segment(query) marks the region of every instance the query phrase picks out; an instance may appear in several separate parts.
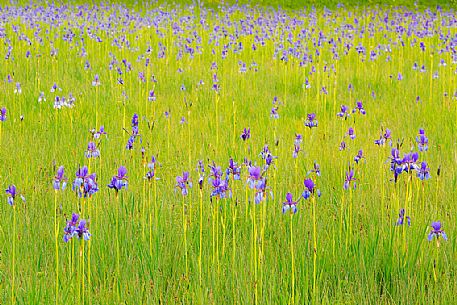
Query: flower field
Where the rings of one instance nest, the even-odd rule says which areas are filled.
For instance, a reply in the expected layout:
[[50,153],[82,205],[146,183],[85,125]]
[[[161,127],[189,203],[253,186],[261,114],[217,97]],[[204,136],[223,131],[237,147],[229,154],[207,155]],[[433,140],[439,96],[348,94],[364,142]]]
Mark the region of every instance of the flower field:
[[457,282],[457,14],[453,6],[390,6],[384,5],[284,8],[250,5],[156,4],[55,4],[38,2],[25,4],[0,4],[0,183],[2,188],[0,210],[0,304],[455,304]]

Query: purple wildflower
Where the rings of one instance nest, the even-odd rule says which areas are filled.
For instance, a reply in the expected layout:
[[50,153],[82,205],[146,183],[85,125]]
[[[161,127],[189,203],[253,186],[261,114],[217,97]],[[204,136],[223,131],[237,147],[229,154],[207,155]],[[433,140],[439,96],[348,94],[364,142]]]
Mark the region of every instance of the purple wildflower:
[[[405,209],[402,208],[399,213],[399,217],[396,223],[397,226],[403,225],[404,224],[405,214]],[[406,216],[408,226],[411,226],[411,218],[408,216]]]
[[0,121],[6,121],[7,115],[6,117],[7,111],[8,110],[4,107],[3,106],[0,110]]
[[114,189],[116,191],[116,195],[122,188],[127,188],[128,186],[127,173],[127,169],[123,166],[118,167],[118,171],[117,175],[113,176],[111,180],[110,184],[107,184],[108,188]]
[[73,183],[72,189],[76,192],[79,197],[90,197],[94,194],[99,190],[98,185],[96,182],[96,173],[88,174],[88,170],[87,166],[83,166],[78,169],[76,173],[76,177]]
[[421,180],[427,180],[431,178],[430,172],[430,168],[428,167],[426,162],[422,162],[420,168],[417,168],[417,177]]
[[181,190],[182,195],[185,196],[188,194],[188,189],[186,188],[192,188],[192,184],[190,180],[189,179],[189,172],[183,172],[182,176],[177,176],[176,179],[176,183],[177,181],[176,187],[180,188]]
[[446,241],[448,239],[446,233],[441,229],[441,225],[440,221],[436,221],[438,222],[432,222],[431,226],[432,228],[428,236],[428,240],[431,241],[435,236],[438,240],[440,236]]
[[249,139],[251,137],[250,128],[244,128],[242,133],[240,137],[243,141],[245,141]]
[[316,119],[316,114],[314,113],[311,113],[307,114],[307,119],[304,123],[305,126],[310,128],[317,127],[318,125],[318,121]]
[[100,156],[100,152],[97,148],[96,144],[92,141],[88,143],[87,151],[85,153],[86,158],[96,158]]
[[294,215],[297,211],[297,206],[296,208],[297,202],[292,200],[294,199],[293,198],[291,193],[287,193],[286,197],[286,201],[282,203],[284,204],[283,205],[282,212],[285,213],[290,209],[293,214],[294,212]]
[[363,154],[363,150],[359,150],[357,154],[354,158],[354,161],[358,164],[360,160],[364,158]]
[[349,107],[345,105],[341,105],[341,109],[340,112],[337,113],[337,116],[341,118],[347,119],[350,115],[349,111]]
[[363,103],[361,101],[357,101],[356,103],[356,107],[352,110],[352,113],[359,112],[360,114],[365,115],[366,113],[365,108],[364,110]]
[[345,190],[349,189],[351,182],[355,182],[353,184],[353,188],[356,189],[356,182],[354,181],[358,180],[354,178],[354,172],[351,168],[348,173],[347,171],[346,174],[345,179],[343,187]]
[[419,129],[419,134],[416,138],[416,142],[418,143],[418,148],[420,152],[427,151],[428,149],[428,138],[426,137],[424,129]]
[[309,178],[304,180],[304,184],[305,188],[304,193],[303,191],[302,196],[305,200],[311,197],[311,195],[317,194],[318,197],[322,196],[321,195],[321,193],[319,189],[316,189],[316,187],[312,179]]
[[61,190],[63,191],[66,187],[68,178],[64,175],[64,167],[62,166],[60,166],[57,171],[57,173],[55,177],[54,176],[53,187],[56,190]]

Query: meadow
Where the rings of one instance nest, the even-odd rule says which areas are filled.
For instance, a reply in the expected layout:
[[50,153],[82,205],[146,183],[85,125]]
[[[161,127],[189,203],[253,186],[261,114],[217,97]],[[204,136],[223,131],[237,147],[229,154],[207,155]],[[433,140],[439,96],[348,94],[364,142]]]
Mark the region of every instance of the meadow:
[[454,304],[457,287],[457,167],[457,18],[453,6],[334,5],[330,8],[308,6],[283,8],[251,5],[215,5],[147,3],[140,5],[108,4],[55,4],[38,2],[0,5],[0,183],[2,188],[0,210],[0,304],[444,304]]

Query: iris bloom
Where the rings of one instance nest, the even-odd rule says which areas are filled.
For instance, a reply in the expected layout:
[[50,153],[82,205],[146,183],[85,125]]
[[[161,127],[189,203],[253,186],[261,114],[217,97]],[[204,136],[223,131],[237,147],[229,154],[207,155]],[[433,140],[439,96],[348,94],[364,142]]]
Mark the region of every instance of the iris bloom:
[[354,113],[358,112],[363,115],[367,114],[366,113],[365,108],[364,110],[363,103],[361,101],[357,101],[356,103],[356,107],[352,110],[352,113]]
[[[397,226],[403,225],[404,224],[405,214],[405,209],[402,208],[399,213],[399,217],[396,223]],[[408,226],[412,225],[411,224],[411,218],[408,216],[406,216]]]
[[305,126],[310,128],[317,127],[318,125],[318,121],[316,119],[316,115],[315,113],[311,113],[307,115],[307,119],[304,123]]
[[250,128],[244,128],[244,129],[240,137],[241,137],[242,140],[245,141],[251,137],[250,130]]
[[431,241],[435,236],[438,240],[440,236],[445,240],[447,240],[448,239],[446,234],[441,228],[441,224],[438,220],[437,222],[432,222],[431,226],[432,228],[428,236],[428,240]]
[[123,166],[118,167],[118,171],[117,175],[113,176],[111,181],[109,185],[108,183],[108,188],[115,189],[116,193],[122,189],[122,188],[126,188],[128,187],[127,174],[127,169]]
[[416,142],[418,143],[418,147],[419,151],[427,151],[428,149],[428,138],[426,137],[424,129],[419,129],[419,134],[416,138]]
[[341,118],[347,119],[350,115],[349,111],[349,107],[345,105],[341,105],[341,109],[340,112],[337,113],[337,116]]
[[86,158],[96,158],[100,156],[100,152],[97,148],[96,144],[93,142],[89,142],[87,150],[85,153]]
[[350,186],[351,182],[355,182],[353,184],[354,190],[356,187],[356,182],[354,181],[358,180],[354,178],[354,172],[351,168],[348,173],[347,171],[346,174],[344,184],[344,186],[343,186],[346,191]]
[[62,166],[60,166],[57,171],[57,173],[55,177],[54,176],[53,187],[56,190],[64,190],[66,187],[68,178],[64,175],[64,167]]
[[321,195],[321,193],[319,189],[316,189],[315,185],[312,179],[309,178],[304,180],[305,191],[302,194],[302,196],[305,200],[311,197],[311,195],[317,194],[318,197],[322,196]]
[[85,240],[89,240],[91,235],[87,227],[87,223],[84,219],[79,220],[79,216],[78,214],[74,213],[73,212],[72,217],[69,221],[68,220],[66,226],[64,229],[64,234],[63,238],[64,242],[67,242],[71,240],[75,236],[79,239],[83,238]]
[[76,177],[73,183],[72,189],[77,193],[79,197],[90,197],[94,194],[99,190],[98,185],[96,182],[96,173],[88,174],[88,170],[87,166],[83,166],[78,169],[76,173]]
[[426,162],[422,162],[420,168],[417,168],[417,177],[421,180],[427,180],[431,178],[430,172],[430,168],[428,167]]
[[284,204],[283,205],[282,212],[285,213],[290,209],[293,214],[294,212],[294,215],[297,211],[297,206],[296,208],[297,202],[292,200],[294,199],[293,198],[291,193],[287,193],[286,197],[286,201],[282,203]]
[[357,154],[354,158],[354,161],[358,164],[361,159],[364,158],[363,154],[363,150],[359,150]]
[[7,109],[4,107],[3,106],[0,110],[0,121],[6,121],[6,119]]
[[176,179],[176,183],[177,181],[176,187],[180,188],[183,196],[186,196],[188,193],[188,189],[186,188],[192,188],[192,183],[189,179],[189,172],[183,172],[182,176],[177,176]]

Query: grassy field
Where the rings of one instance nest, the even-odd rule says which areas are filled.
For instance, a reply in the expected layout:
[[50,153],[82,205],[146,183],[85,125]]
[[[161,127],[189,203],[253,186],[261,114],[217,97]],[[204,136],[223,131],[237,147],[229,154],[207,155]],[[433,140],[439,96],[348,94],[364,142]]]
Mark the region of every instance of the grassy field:
[[[260,6],[166,5],[159,3],[136,5],[0,5],[0,109],[0,183],[4,191],[0,212],[0,304],[440,304],[455,304],[457,265],[457,195],[457,21],[453,3],[425,8],[423,2],[408,7],[361,5],[302,7],[287,0],[286,10]],[[124,165],[127,177],[117,169]],[[73,212],[80,218],[71,223]],[[237,166],[228,167],[231,157]]]

